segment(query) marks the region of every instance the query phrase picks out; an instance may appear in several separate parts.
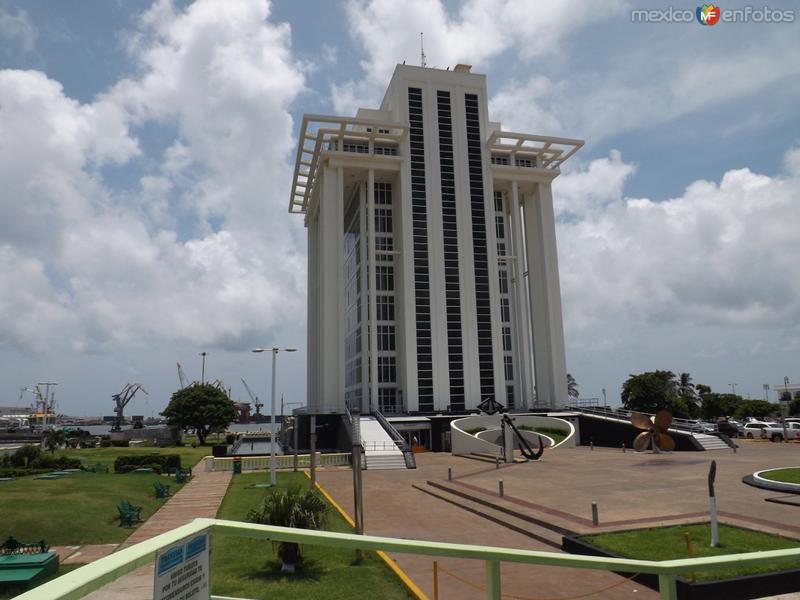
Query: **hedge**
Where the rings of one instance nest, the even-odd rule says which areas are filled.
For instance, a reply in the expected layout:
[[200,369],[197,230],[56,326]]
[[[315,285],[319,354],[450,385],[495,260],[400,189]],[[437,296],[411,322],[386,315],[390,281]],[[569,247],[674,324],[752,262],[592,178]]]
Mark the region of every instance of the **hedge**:
[[179,454],[153,454],[122,455],[116,458],[114,465],[114,473],[126,473],[138,468],[158,468],[160,472],[165,472],[169,470],[181,467],[181,459]]

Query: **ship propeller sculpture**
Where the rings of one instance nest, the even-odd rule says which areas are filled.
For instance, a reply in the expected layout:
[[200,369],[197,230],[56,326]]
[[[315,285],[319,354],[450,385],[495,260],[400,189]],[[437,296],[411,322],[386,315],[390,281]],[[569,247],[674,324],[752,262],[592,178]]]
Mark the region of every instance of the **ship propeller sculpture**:
[[631,414],[631,423],[638,429],[642,430],[634,440],[633,445],[634,449],[638,452],[644,451],[650,448],[653,452],[666,451],[672,451],[675,447],[675,440],[666,432],[672,423],[673,418],[671,412],[667,410],[660,410],[653,419],[644,414],[635,412]]

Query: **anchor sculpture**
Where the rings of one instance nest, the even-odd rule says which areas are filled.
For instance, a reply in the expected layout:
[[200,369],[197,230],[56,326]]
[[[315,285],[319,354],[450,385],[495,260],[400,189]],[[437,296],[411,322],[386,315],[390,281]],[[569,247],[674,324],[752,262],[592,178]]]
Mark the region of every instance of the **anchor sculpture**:
[[[513,423],[513,419],[507,414],[503,414],[501,422],[504,442],[503,448],[513,448],[513,444],[507,444],[508,428],[516,435],[518,442],[518,446],[522,456],[529,460],[535,461],[541,459],[544,449],[544,443],[540,434],[538,436],[539,447],[535,452]],[[510,462],[514,457],[506,456],[506,462]]]

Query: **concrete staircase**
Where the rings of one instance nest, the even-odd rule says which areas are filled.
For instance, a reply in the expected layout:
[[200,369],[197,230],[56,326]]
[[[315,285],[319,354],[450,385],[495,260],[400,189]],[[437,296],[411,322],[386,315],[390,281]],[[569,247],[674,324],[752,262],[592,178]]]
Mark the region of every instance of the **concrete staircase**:
[[698,433],[694,433],[692,436],[706,451],[715,450],[727,450],[731,447],[719,437],[711,435]]
[[389,434],[374,416],[360,416],[360,433],[365,452],[366,470],[375,470],[406,469],[406,462],[402,452]]

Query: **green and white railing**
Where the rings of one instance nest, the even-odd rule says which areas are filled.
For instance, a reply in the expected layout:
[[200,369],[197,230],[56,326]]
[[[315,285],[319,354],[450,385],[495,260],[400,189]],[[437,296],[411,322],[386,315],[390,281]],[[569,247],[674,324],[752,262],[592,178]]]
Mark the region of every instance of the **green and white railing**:
[[[350,466],[351,453],[317,453],[317,459],[316,463],[318,467],[343,466]],[[204,457],[204,466],[206,471],[233,471],[234,457]],[[242,471],[250,471],[270,468],[270,456],[241,456]],[[276,456],[276,469],[290,469],[295,466],[293,453],[284,455]],[[297,468],[310,468],[310,454],[299,454],[297,458]]]
[[501,579],[500,566],[501,562],[548,566],[656,574],[659,580],[661,600],[677,600],[675,576],[692,571],[722,569],[733,565],[740,567],[767,564],[781,558],[800,558],[800,548],[701,558],[664,561],[650,561],[586,556],[485,546],[468,545],[296,529],[214,519],[196,519],[190,523],[120,551],[70,572],[21,595],[16,600],[76,600],[134,570],[153,561],[159,550],[195,534],[208,530],[214,535],[228,535],[279,542],[293,542],[310,545],[350,549],[357,549],[432,556],[481,560],[485,562],[485,587],[488,600],[501,600]]

